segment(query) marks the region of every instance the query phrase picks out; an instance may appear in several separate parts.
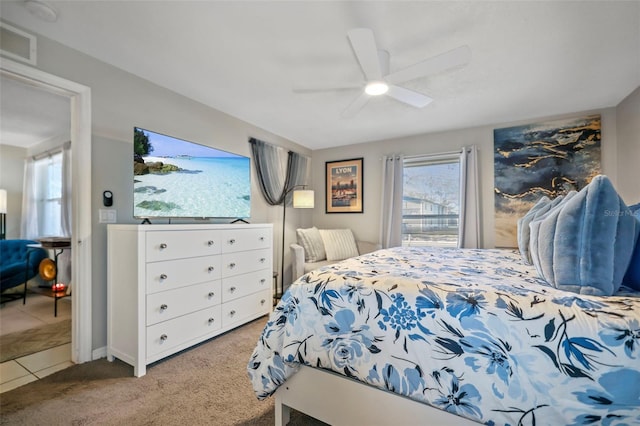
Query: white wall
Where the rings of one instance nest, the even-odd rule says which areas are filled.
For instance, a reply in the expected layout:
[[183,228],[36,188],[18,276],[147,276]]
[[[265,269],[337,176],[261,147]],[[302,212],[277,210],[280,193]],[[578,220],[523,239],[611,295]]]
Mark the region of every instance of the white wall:
[[24,161],[28,151],[24,148],[0,144],[0,188],[7,190],[7,214],[6,239],[15,239],[20,238],[20,230],[22,194],[23,187]]
[[633,204],[640,203],[640,86],[622,101],[617,107],[618,151],[619,152],[617,165],[618,173],[618,191],[627,204]]
[[[478,146],[481,201],[482,246],[486,248],[494,248],[494,175],[493,132],[495,128],[509,127],[526,123],[595,114],[601,114],[602,122],[602,171],[609,176],[616,186],[617,180],[616,108],[607,108],[602,110],[578,112],[567,116],[539,117],[520,122],[498,123],[494,125],[439,133],[434,133],[315,151],[313,153],[313,186],[316,191],[316,208],[309,223],[322,228],[330,228],[347,227],[352,229],[358,239],[375,242],[379,241],[380,199],[379,190],[381,183],[381,156],[392,153],[402,153],[406,155],[429,154],[456,150],[466,145],[474,144]],[[358,157],[364,157],[364,214],[326,214],[324,196],[325,162]]]

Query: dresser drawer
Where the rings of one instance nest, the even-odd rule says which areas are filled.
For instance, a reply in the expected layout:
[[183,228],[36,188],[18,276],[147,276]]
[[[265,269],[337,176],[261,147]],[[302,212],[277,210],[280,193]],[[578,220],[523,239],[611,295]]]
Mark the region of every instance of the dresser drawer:
[[227,253],[265,248],[271,248],[271,237],[272,233],[270,228],[260,228],[258,229],[230,229],[221,231],[222,239],[222,249],[223,253]]
[[225,302],[233,300],[262,290],[269,289],[271,285],[271,281],[272,273],[270,269],[263,269],[263,270],[246,274],[239,275],[222,279],[222,301]]
[[221,314],[220,305],[199,311],[147,327],[146,340],[146,352],[147,359],[152,357],[162,352],[169,351],[173,348],[189,341],[216,331],[221,328]]
[[149,262],[165,260],[187,258],[197,256],[203,256],[217,254],[221,253],[221,234],[219,230],[194,230],[181,232],[169,231],[150,231],[146,233],[146,260]]
[[222,270],[221,265],[221,257],[217,255],[159,262],[149,263],[146,266],[146,293],[153,293],[183,287],[194,284],[216,280],[220,278]]
[[272,303],[271,294],[271,290],[267,290],[249,295],[229,302],[222,305],[222,326],[226,328],[235,324],[244,322],[247,318],[261,314],[266,314],[270,311]]
[[152,294],[147,296],[146,311],[147,325],[151,325],[159,322],[164,321],[198,310],[214,306],[221,303],[221,282],[219,280]]
[[259,250],[254,250],[238,253],[230,253],[222,255],[222,263],[221,267],[222,271],[222,277],[226,277],[243,274],[272,267],[271,256],[271,249],[263,249]]

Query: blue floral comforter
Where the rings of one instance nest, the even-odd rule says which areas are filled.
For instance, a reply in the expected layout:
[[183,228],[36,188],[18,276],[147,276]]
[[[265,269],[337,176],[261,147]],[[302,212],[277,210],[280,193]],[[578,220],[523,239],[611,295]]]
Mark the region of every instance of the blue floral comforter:
[[302,364],[334,371],[379,388],[395,392],[467,418],[491,425],[640,425],[640,294],[624,288],[613,297],[584,296],[554,289],[538,278],[534,268],[523,264],[515,250],[396,248],[381,250],[314,271],[298,279],[285,294],[271,315],[248,365],[248,372],[258,399],[268,398]]

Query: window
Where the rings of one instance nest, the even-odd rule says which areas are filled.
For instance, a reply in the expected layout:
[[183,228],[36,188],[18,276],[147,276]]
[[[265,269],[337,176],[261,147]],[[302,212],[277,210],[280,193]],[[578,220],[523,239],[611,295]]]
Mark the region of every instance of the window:
[[402,246],[429,246],[456,247],[458,242],[460,211],[460,162],[459,155],[453,156],[439,156],[405,159],[403,165]]
[[61,152],[36,160],[34,164],[35,204],[38,230],[37,235],[42,236],[65,236],[62,227],[62,160],[63,154]]

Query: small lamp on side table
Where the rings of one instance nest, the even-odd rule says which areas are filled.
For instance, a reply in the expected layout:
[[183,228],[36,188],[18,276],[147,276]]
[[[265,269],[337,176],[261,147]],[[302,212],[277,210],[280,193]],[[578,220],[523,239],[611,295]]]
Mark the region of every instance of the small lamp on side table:
[[7,202],[7,191],[4,189],[0,189],[0,240],[6,240],[6,224]]

